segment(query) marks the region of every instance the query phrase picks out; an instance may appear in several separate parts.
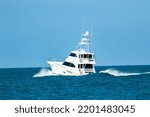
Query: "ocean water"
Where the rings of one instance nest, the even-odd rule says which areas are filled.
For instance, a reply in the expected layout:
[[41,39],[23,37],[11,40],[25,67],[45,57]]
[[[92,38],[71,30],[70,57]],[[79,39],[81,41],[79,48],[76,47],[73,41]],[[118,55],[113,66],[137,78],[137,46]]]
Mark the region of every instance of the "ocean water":
[[0,100],[150,100],[150,66],[100,66],[96,67],[96,73],[84,76],[53,76],[51,73],[49,68],[18,68],[0,69]]

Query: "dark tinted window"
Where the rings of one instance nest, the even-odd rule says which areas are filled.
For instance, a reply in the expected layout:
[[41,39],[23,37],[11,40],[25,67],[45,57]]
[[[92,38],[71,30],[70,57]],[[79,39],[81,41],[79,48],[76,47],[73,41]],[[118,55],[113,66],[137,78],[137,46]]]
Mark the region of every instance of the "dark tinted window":
[[92,55],[91,54],[88,55],[89,57],[90,60],[92,57]]
[[71,52],[70,56],[75,57],[76,57],[76,54],[72,53]]
[[62,64],[70,67],[75,67],[75,65],[73,63],[65,62]]
[[92,54],[82,54],[81,53],[80,58],[87,58],[92,59]]
[[87,64],[86,63],[85,68],[93,68],[93,65],[91,64]]
[[78,68],[90,68],[88,69],[93,68],[93,65],[91,64],[78,64]]

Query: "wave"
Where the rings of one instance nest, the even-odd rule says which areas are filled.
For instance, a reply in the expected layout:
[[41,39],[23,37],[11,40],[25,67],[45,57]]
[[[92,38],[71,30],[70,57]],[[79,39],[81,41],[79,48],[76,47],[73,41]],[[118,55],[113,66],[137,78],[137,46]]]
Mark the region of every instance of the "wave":
[[99,73],[111,74],[109,75],[116,76],[133,76],[146,74],[150,74],[150,72],[136,73],[123,72],[115,69],[105,69],[107,70],[99,71]]
[[39,77],[52,76],[56,76],[58,74],[53,74],[51,71],[51,70],[44,68],[42,68],[38,73],[33,76],[34,77]]

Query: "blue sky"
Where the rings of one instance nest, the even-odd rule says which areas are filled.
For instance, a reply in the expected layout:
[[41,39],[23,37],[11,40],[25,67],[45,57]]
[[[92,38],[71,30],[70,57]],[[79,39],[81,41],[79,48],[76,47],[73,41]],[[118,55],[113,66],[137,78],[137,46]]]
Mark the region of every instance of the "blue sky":
[[41,66],[43,67],[48,66],[45,59],[54,59],[63,60],[67,57],[71,50],[74,50],[80,39],[82,24],[84,21],[85,27],[90,27],[93,21],[94,23],[93,40],[93,44],[96,57],[97,65],[129,65],[150,64],[150,6],[150,0],[0,0],[0,68],[7,67],[36,67]]

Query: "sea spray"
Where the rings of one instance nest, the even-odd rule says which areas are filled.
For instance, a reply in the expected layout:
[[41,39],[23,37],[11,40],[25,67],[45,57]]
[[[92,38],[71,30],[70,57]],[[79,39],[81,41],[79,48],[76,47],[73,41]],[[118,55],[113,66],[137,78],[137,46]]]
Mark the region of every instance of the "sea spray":
[[52,76],[57,75],[55,74],[54,74],[51,72],[52,71],[46,68],[42,68],[39,72],[34,75],[33,77],[39,77]]
[[107,69],[105,70],[99,71],[99,73],[103,73],[108,74],[114,76],[130,76],[139,75],[146,74],[150,74],[150,72],[137,73],[139,72],[135,73],[124,72],[114,69]]

